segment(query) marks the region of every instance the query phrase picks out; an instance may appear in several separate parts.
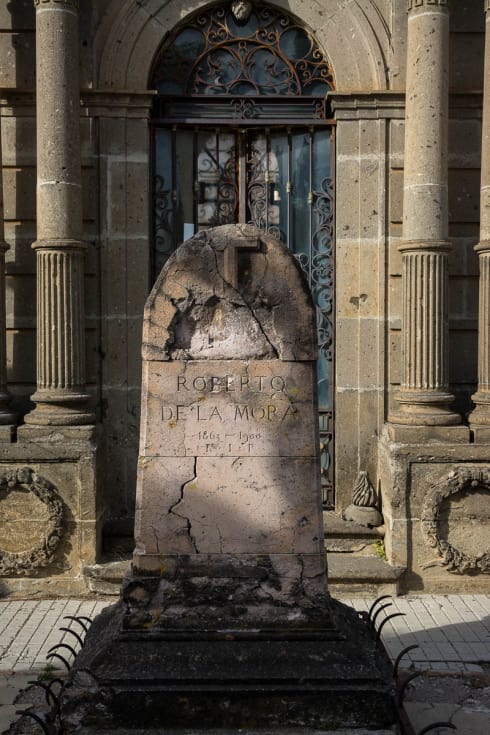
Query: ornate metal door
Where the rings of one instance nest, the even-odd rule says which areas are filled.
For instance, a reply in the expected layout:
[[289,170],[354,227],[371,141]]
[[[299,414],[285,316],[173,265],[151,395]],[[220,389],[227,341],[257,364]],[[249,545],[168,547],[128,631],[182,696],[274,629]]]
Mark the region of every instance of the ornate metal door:
[[333,131],[325,95],[333,82],[327,60],[309,34],[284,13],[265,7],[253,11],[245,24],[237,23],[228,7],[215,7],[210,13],[198,15],[165,44],[155,64],[154,80],[160,94],[156,101],[152,123],[154,147],[154,272],[155,276],[178,244],[199,230],[220,224],[250,222],[283,240],[294,253],[307,276],[317,307],[319,346],[318,387],[322,449],[322,473],[325,507],[333,507],[332,459],[333,445],[333,198],[332,148]]

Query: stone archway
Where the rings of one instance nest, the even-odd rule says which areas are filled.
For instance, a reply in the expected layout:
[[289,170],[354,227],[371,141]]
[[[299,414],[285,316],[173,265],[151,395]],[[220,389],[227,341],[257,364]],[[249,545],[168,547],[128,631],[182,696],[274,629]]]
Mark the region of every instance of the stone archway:
[[[371,0],[346,3],[345,0],[328,0],[306,4],[300,0],[279,0],[273,5],[295,16],[303,23],[314,29],[319,43],[328,50],[338,89],[342,92],[384,90],[388,87],[386,66],[391,44],[390,32],[380,15],[379,10]],[[98,59],[97,84],[100,89],[129,90],[146,90],[154,56],[166,34],[188,15],[211,4],[201,0],[167,0],[147,0],[137,3],[132,0],[113,0],[106,12],[97,31],[95,43]]]

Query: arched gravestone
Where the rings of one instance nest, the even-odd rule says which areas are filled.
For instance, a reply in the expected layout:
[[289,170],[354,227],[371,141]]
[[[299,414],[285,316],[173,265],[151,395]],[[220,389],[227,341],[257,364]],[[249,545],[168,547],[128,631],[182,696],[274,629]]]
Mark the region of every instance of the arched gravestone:
[[[234,620],[237,625],[286,623],[294,608],[295,626],[310,620],[310,613],[327,615],[325,604],[327,582],[322,520],[316,392],[316,327],[314,306],[300,267],[283,244],[249,226],[231,225],[209,229],[184,242],[162,271],[146,304],[143,337],[143,375],[141,432],[133,570],[136,575],[162,577],[156,604],[166,597],[158,625],[169,625],[173,609],[180,624],[220,618],[229,628],[228,608],[238,604],[248,609]],[[129,603],[141,596],[139,586],[132,583],[125,596]],[[184,609],[192,589],[192,609]],[[141,617],[138,613],[128,625],[138,625]]]
[[171,732],[281,732],[288,728],[345,733],[344,727],[360,728],[359,734],[394,724],[390,670],[369,628],[353,610],[329,598],[323,541],[317,423],[315,311],[297,262],[281,243],[254,229],[236,225],[209,229],[184,243],[166,265],[145,305],[141,433],[134,557],[131,576],[124,582],[122,600],[96,618],[70,673],[70,686],[63,689],[61,713],[65,735],[120,731],[143,733]]

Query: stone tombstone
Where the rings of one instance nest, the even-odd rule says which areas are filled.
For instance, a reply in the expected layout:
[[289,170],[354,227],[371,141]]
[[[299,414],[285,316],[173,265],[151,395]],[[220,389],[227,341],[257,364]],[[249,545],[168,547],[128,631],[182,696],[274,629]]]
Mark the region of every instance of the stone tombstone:
[[[198,625],[214,615],[216,624],[228,614],[219,600],[242,607],[237,623],[275,625],[290,620],[311,622],[311,614],[324,614],[327,585],[322,518],[316,380],[317,345],[315,307],[298,262],[281,242],[248,225],[227,225],[203,231],[182,244],[163,269],[147,301],[144,318],[142,411],[133,568],[133,578],[126,586],[125,597],[134,611],[144,600],[147,612],[130,616],[128,625],[136,627],[158,613],[159,625]],[[155,594],[155,576],[161,580]],[[155,601],[147,608],[150,594]]]
[[299,265],[282,243],[244,224],[208,229],[182,244],[162,271],[145,305],[141,434],[133,569],[123,585],[122,600],[96,617],[74,664],[62,695],[61,710],[65,735],[118,732],[229,732],[336,731],[340,726],[372,731],[395,723],[391,669],[369,626],[353,610],[328,597],[323,537],[317,426],[315,309]]

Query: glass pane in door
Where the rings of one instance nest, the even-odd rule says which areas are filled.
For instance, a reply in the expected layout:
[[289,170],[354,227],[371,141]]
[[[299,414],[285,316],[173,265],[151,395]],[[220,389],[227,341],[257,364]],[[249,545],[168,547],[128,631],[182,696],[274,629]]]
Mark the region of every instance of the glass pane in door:
[[223,132],[216,130],[212,132],[200,132],[198,136],[198,143],[196,155],[196,166],[197,172],[196,189],[198,202],[197,211],[197,230],[217,225],[233,223],[237,221],[238,196],[236,138],[235,132]]

